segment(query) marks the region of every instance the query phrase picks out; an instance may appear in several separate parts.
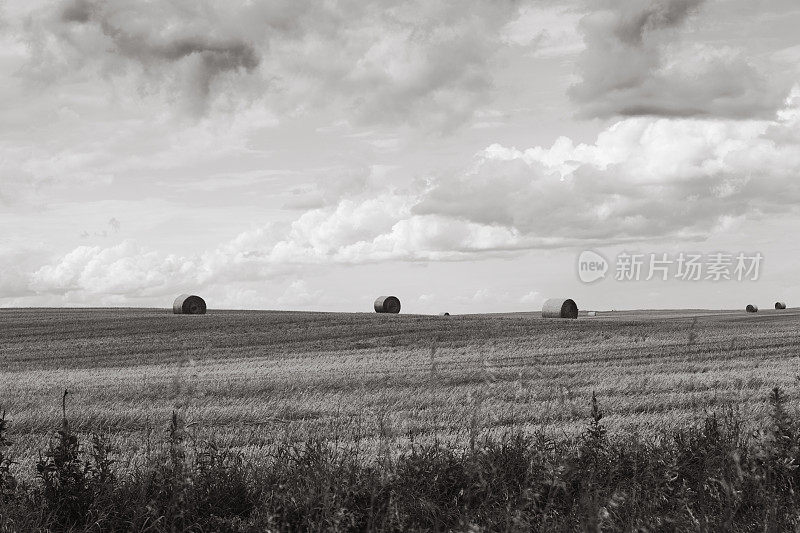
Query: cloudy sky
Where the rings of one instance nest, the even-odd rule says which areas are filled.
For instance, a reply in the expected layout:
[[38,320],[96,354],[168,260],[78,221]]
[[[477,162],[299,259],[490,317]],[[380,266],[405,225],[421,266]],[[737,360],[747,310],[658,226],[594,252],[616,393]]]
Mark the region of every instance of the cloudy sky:
[[[407,312],[490,312],[537,310],[545,297],[567,295],[587,309],[676,307],[739,308],[750,301],[767,307],[778,298],[800,304],[800,36],[800,4],[795,0],[426,0],[415,1],[199,0],[0,0],[0,306],[168,306],[181,291],[203,294],[211,308],[241,308],[369,311],[376,295],[396,294]],[[758,280],[614,280],[614,259],[621,252],[677,256],[682,252],[764,255]],[[591,248],[611,262],[609,276],[589,285],[577,275],[577,254]]]

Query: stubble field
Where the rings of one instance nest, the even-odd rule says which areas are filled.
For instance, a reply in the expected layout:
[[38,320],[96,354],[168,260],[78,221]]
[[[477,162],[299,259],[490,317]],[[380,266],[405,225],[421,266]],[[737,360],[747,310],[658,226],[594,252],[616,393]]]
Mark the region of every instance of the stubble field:
[[31,460],[61,422],[61,393],[68,389],[67,416],[75,431],[107,433],[115,445],[134,455],[162,436],[173,410],[179,412],[197,438],[209,438],[244,451],[266,446],[278,439],[331,438],[466,438],[465,432],[539,429],[558,434],[572,434],[584,426],[593,390],[606,413],[608,431],[650,433],[686,425],[723,406],[733,405],[745,419],[757,425],[768,413],[767,394],[777,385],[796,398],[800,310],[763,311],[754,316],[743,312],[675,311],[612,312],[575,320],[543,320],[536,314],[440,316],[316,313],[211,311],[205,316],[174,315],[166,310],[101,309],[0,310],[0,409],[7,410],[13,432],[15,456]]

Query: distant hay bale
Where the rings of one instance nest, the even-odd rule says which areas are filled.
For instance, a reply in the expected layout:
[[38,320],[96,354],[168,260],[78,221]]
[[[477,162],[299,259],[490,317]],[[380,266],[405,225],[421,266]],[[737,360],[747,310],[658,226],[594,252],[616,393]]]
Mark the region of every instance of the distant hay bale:
[[207,309],[206,303],[201,297],[194,295],[182,294],[176,298],[173,304],[173,310],[174,314],[205,314]]
[[438,316],[450,316],[450,313],[448,312],[443,312],[438,314],[440,315]]
[[400,312],[401,306],[400,300],[394,296],[381,296],[376,299],[374,304],[374,308],[377,313],[389,313],[396,314]]
[[749,313],[754,313],[758,312],[758,308],[757,306],[752,304],[748,304],[746,307],[746,311]]
[[785,310],[786,308],[786,303],[780,301],[775,303],[775,309],[780,310]]
[[542,318],[562,318],[577,319],[578,315],[578,308],[575,302],[571,299],[551,298],[544,302],[542,310]]

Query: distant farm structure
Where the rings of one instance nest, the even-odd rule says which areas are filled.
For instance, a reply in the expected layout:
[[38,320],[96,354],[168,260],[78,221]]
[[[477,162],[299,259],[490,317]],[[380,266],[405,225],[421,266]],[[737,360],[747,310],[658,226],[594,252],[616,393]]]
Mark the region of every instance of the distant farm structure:
[[553,318],[578,319],[578,308],[576,303],[572,299],[552,298],[544,302],[542,310],[542,318]]
[[182,294],[176,298],[173,304],[173,314],[180,314],[201,315],[206,313],[207,309],[206,302],[200,296],[186,294]]
[[380,313],[385,313],[396,314],[400,312],[401,306],[400,300],[394,296],[380,296],[375,300],[374,305],[375,312]]

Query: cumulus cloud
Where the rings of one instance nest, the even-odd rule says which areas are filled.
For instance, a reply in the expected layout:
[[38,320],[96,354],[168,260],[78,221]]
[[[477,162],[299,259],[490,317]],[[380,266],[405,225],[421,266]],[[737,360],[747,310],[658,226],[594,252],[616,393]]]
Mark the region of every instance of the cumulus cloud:
[[582,19],[580,26],[586,46],[579,59],[580,82],[571,88],[570,94],[582,107],[583,114],[598,117],[649,115],[677,117],[714,116],[738,118],[772,116],[792,85],[775,72],[765,72],[759,69],[743,50],[724,46],[712,46],[701,42],[684,43],[681,38],[681,29],[694,14],[701,10],[705,0],[591,0],[589,13]]
[[130,240],[120,244],[106,248],[95,246],[79,246],[52,264],[45,265],[33,272],[30,279],[30,289],[40,293],[86,292],[100,294],[126,294],[157,293],[166,286],[172,284],[179,284],[197,271],[191,260],[170,255],[163,256],[154,251],[145,249]]
[[300,217],[273,250],[297,261],[359,262],[392,259],[419,260],[454,260],[511,250],[636,241],[657,238],[703,239],[729,226],[731,220],[758,217],[768,212],[790,212],[800,199],[800,186],[795,178],[800,172],[800,124],[796,102],[771,121],[745,121],[638,117],[621,120],[601,132],[593,144],[581,144],[562,136],[549,147],[539,146],[523,150],[493,144],[477,155],[472,167],[463,172],[432,178],[417,190],[403,194],[387,194],[365,199],[344,199],[338,205],[312,210]]
[[414,208],[415,214],[444,213],[453,218],[512,228],[533,241],[559,244],[619,241],[666,237],[704,238],[727,217],[758,216],[766,212],[788,212],[800,198],[800,189],[795,178],[800,170],[800,152],[797,144],[779,141],[797,133],[798,121],[754,122],[655,119],[642,117],[622,120],[600,134],[593,145],[577,144],[567,138],[560,138],[549,148],[538,147],[522,150],[493,145],[486,149],[471,172],[442,181],[425,194]]
[[25,285],[27,291],[39,294],[64,294],[68,293],[101,295],[146,296],[171,294],[177,289],[267,279],[286,272],[280,265],[272,266],[269,254],[271,226],[242,233],[234,239],[212,250],[193,255],[166,254],[132,240],[127,240],[111,246],[81,246],[33,270],[27,277]]
[[[414,190],[345,198],[336,204],[309,210],[288,225],[272,225],[244,232],[230,242],[191,258],[150,251],[130,241],[108,248],[82,246],[34,271],[29,277],[28,290],[40,293],[150,294],[174,292],[174,288],[268,279],[294,271],[298,266],[370,263],[384,261],[452,261],[482,258],[525,249],[601,245],[666,238],[702,240],[719,231],[727,231],[735,221],[794,211],[800,202],[800,92],[793,103],[771,121],[735,121],[638,117],[621,120],[601,132],[593,144],[581,144],[562,136],[549,147],[516,148],[493,145],[478,153],[472,166],[461,173],[433,177]],[[299,283],[282,295],[286,302],[316,295]],[[531,292],[524,301],[535,301],[540,295]]]
[[97,76],[113,79],[128,75],[141,79],[139,90],[166,90],[173,102],[188,104],[192,111],[203,113],[214,100],[268,96],[270,108],[282,114],[304,114],[320,109],[345,111],[346,117],[372,123],[414,123],[441,129],[451,128],[470,118],[477,107],[486,101],[492,84],[488,64],[498,48],[504,45],[502,27],[519,15],[517,0],[472,2],[468,9],[455,0],[368,3],[350,2],[321,3],[309,0],[283,0],[276,2],[225,1],[219,0],[156,2],[89,0],[60,1],[54,14],[51,4],[34,12],[25,32],[33,50],[27,74],[52,81],[64,76]]

